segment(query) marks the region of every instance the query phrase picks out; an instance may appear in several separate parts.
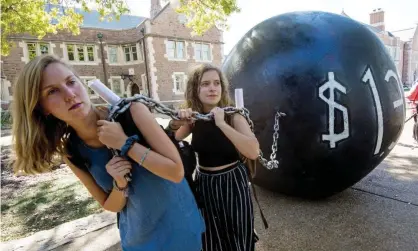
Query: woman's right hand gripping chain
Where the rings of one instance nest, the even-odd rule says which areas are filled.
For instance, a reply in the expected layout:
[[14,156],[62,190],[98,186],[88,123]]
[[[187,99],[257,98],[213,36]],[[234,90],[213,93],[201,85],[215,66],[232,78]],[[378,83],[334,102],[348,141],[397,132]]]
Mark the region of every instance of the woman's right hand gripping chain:
[[131,172],[132,164],[127,160],[123,158],[116,156],[115,156],[107,163],[106,168],[107,172],[111,175],[116,182],[118,186],[118,187],[123,188],[127,186],[127,180],[123,177],[127,174]]
[[169,125],[171,129],[177,129],[182,126],[188,124],[192,124],[193,122],[193,113],[192,109],[188,108],[189,109],[182,109],[178,110],[178,114],[177,115],[179,119],[180,120],[171,120]]

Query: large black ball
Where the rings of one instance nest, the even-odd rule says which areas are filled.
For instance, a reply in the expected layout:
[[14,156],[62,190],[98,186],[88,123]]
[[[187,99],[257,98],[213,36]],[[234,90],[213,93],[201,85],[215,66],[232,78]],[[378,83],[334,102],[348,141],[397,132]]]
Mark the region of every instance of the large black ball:
[[244,105],[249,111],[255,126],[255,132],[265,157],[269,158],[272,151],[274,119],[277,110],[287,115],[280,119],[277,159],[280,163],[277,169],[269,170],[259,164],[254,182],[259,186],[285,194],[308,198],[321,198],[333,195],[355,184],[375,168],[388,154],[396,143],[403,128],[405,113],[404,95],[400,85],[396,67],[381,41],[367,26],[340,15],[322,12],[294,12],[276,16],[266,20],[249,30],[233,49],[224,62],[223,69],[230,83],[230,91],[233,97],[235,88],[242,88],[244,93]]

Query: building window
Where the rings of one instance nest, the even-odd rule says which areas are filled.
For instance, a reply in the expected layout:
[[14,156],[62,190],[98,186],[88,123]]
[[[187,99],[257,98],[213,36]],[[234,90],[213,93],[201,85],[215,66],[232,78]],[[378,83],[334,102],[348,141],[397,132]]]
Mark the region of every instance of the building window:
[[94,46],[87,46],[87,53],[88,57],[87,55],[88,61],[92,62],[93,60],[94,62]]
[[67,53],[68,59],[69,61],[86,62],[94,62],[95,60],[94,49],[94,45],[71,44],[70,44],[68,44],[67,47]]
[[210,44],[204,43],[196,43],[195,46],[195,59],[201,61],[211,61],[211,57]]
[[49,44],[45,43],[27,43],[27,48],[29,59],[30,60],[34,58],[43,54],[48,54],[49,52]]
[[39,45],[40,49],[40,53],[43,54],[48,54],[49,50],[49,45],[47,44],[42,43],[40,44]]
[[183,72],[174,72],[172,76],[174,88],[173,87],[173,92],[179,94],[181,94],[185,92],[186,90],[186,84],[187,78],[185,73]]
[[115,46],[109,46],[108,49],[108,53],[109,63],[117,63],[118,61],[118,48]]
[[80,76],[80,78],[82,82],[85,86],[87,90],[90,97],[97,97],[96,93],[90,88],[88,86],[88,82],[92,80],[97,79],[95,76]]
[[392,60],[397,61],[401,60],[400,59],[400,51],[401,53],[399,46],[389,46],[387,45],[385,46],[388,52],[392,59]]
[[120,78],[122,77],[111,77],[110,81],[111,85],[111,90],[116,94],[121,97],[124,95],[124,81]]
[[78,48],[77,46],[78,61],[85,61],[84,54],[84,48],[80,46]]
[[142,53],[138,53],[136,44],[133,45],[123,46],[123,50],[125,57],[125,61],[128,62],[134,61],[138,61],[139,57],[142,61]]
[[37,55],[36,43],[28,43],[27,46],[29,54],[29,58],[30,60],[36,57]]
[[185,43],[184,41],[180,41],[168,40],[167,43],[167,55],[169,59],[184,59],[185,57]]
[[73,45],[67,45],[68,60],[71,61],[75,61],[74,50],[75,46]]

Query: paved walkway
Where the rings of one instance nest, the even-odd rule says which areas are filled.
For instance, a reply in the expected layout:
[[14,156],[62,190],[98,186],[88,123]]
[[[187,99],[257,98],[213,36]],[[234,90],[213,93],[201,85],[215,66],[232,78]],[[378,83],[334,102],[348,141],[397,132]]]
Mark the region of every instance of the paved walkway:
[[[286,251],[297,250],[333,251],[337,250],[358,251],[411,251],[418,250],[418,149],[412,140],[412,120],[405,127],[404,131],[397,145],[386,159],[370,174],[351,188],[327,200],[319,202],[311,202],[280,195],[258,188],[259,199],[270,226],[269,230],[264,230],[256,206],[256,229],[261,238],[257,246],[257,251]],[[94,223],[93,219],[80,219],[78,224],[67,223],[67,230],[58,235],[57,228],[37,236],[38,240],[43,235],[43,242],[58,243],[60,239],[62,245],[52,245],[53,249],[46,249],[36,243],[36,239],[32,236],[21,240],[3,244],[2,251],[44,250],[54,250],[63,251],[76,250],[113,251],[120,250],[118,231],[114,223],[114,214],[104,213],[101,217],[97,216],[96,220],[107,224]],[[161,124],[168,122],[163,119],[158,119]],[[76,228],[77,225],[89,227]]]

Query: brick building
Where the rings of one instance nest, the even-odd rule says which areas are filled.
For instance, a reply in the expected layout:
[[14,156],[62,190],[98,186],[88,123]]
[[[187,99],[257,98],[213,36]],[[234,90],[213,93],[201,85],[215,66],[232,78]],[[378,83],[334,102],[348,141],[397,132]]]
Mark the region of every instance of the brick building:
[[[2,104],[12,100],[12,90],[11,86],[19,72],[30,59],[40,54],[55,54],[71,64],[84,83],[95,78],[99,79],[120,96],[128,97],[136,93],[150,94],[153,99],[173,105],[184,99],[184,93],[188,70],[192,67],[203,62],[207,62],[220,66],[222,61],[223,53],[222,31],[215,27],[211,29],[202,36],[191,36],[191,30],[185,26],[185,18],[173,9],[168,1],[151,0],[150,18],[127,15],[123,15],[119,21],[98,22],[98,12],[85,13],[80,35],[76,36],[66,32],[45,36],[42,40],[38,40],[34,37],[23,34],[18,34],[9,38],[18,45],[11,50],[9,56],[2,58],[2,91],[1,96]],[[91,98],[96,102],[102,102],[92,91],[90,91]]]
[[410,86],[411,85],[415,82],[418,81],[418,26],[417,24],[413,37],[409,41],[405,43],[404,56],[405,60],[402,79],[403,79],[404,83]]
[[[418,78],[418,26],[416,26],[414,34],[409,41],[402,41],[399,37],[394,35],[395,32],[390,32],[386,31],[385,26],[385,13],[381,8],[373,10],[370,14],[370,24],[364,24],[379,37],[385,46],[387,50],[391,56],[397,68],[400,79],[402,83],[409,85],[413,82]],[[342,15],[349,17],[343,10],[341,14]]]

